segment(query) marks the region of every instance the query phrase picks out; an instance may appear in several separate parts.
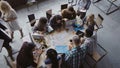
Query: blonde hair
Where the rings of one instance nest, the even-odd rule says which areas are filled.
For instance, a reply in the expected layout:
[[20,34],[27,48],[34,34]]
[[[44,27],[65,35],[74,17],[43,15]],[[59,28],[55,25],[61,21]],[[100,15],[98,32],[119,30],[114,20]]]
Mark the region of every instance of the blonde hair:
[[6,13],[10,11],[12,8],[8,2],[6,1],[0,1],[0,10],[2,13]]
[[94,14],[90,14],[87,18],[87,21],[91,23],[90,24],[94,23]]

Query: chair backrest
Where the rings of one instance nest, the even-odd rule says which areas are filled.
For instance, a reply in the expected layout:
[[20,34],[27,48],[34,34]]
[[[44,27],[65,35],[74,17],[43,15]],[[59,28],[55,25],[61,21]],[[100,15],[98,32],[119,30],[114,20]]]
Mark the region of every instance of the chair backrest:
[[65,10],[68,6],[68,4],[62,4],[61,7],[61,12],[64,8]]
[[104,19],[99,13],[98,16],[96,19],[96,23],[100,29],[101,28],[103,27],[102,24],[102,23]]
[[52,9],[50,9],[46,11],[46,16],[49,21],[52,16]]
[[95,51],[94,50],[93,55],[91,55],[88,53],[86,54],[85,59],[85,60],[91,68],[93,67],[106,56],[108,52],[99,44],[97,42],[97,47]]
[[32,35],[31,34],[30,32],[29,35],[31,42],[35,44],[35,41]]
[[[28,18],[31,26],[34,26],[35,22],[36,23],[35,19],[35,15],[34,14],[30,14],[29,16],[28,14]],[[34,21],[34,22],[33,23],[33,21]]]

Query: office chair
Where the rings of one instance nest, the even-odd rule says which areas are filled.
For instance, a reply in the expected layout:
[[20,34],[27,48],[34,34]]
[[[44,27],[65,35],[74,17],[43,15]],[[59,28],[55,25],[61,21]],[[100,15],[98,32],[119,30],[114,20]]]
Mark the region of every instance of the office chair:
[[99,13],[96,19],[96,24],[98,25],[99,29],[104,27],[103,26],[102,24],[104,19]]
[[31,6],[35,3],[37,7],[37,9],[39,9],[38,2],[37,0],[27,0],[27,10],[30,11],[30,6]]
[[36,22],[35,15],[33,14],[29,14],[31,15],[28,15],[29,22],[26,23],[30,23],[31,27],[32,25],[33,27]]
[[108,53],[98,42],[97,44],[97,50],[93,52],[93,55],[91,55],[88,53],[86,53],[84,61],[91,67],[89,68],[96,68],[97,63],[101,61],[107,54]]
[[[12,62],[14,61],[10,60],[10,57],[8,56],[3,55],[5,59],[7,66],[9,66],[9,68],[18,68],[16,66],[16,62]],[[16,55],[15,57],[17,57]]]

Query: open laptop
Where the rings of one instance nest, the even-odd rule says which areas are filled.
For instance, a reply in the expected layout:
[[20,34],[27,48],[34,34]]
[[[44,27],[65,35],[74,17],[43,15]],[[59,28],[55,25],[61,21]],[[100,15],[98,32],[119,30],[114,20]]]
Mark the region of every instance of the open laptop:
[[62,4],[61,7],[61,12],[64,8],[65,10],[68,6],[68,4]]

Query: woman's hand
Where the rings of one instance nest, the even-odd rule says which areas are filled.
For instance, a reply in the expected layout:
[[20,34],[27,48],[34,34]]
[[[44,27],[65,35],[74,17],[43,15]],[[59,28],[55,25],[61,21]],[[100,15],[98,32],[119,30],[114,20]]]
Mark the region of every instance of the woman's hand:
[[37,63],[38,63],[40,55],[45,51],[38,49],[36,50],[35,50],[33,55],[34,57],[34,62]]

